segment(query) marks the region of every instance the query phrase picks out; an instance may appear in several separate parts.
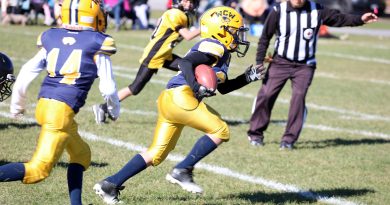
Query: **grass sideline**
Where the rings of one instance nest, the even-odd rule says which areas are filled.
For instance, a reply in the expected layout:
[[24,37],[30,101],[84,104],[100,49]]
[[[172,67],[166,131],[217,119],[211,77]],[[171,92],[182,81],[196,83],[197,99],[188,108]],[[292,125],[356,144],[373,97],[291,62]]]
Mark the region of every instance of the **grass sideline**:
[[[390,84],[390,42],[388,38],[383,39],[351,35],[347,41],[328,40],[320,39],[317,56],[319,63],[313,83],[309,91],[307,99],[309,114],[296,150],[289,152],[278,151],[278,144],[286,121],[291,90],[289,84],[284,88],[274,108],[271,125],[266,133],[265,148],[257,149],[250,146],[245,137],[253,99],[259,89],[260,83],[254,83],[231,95],[219,96],[205,100],[228,120],[231,132],[231,140],[202,161],[204,164],[195,170],[195,180],[205,189],[204,196],[194,196],[165,181],[164,177],[175,163],[176,157],[184,156],[202,133],[192,129],[185,128],[176,148],[169,159],[157,167],[149,169],[125,183],[126,188],[122,193],[121,197],[126,204],[314,204],[318,203],[341,204],[390,204],[390,180],[388,176],[390,168],[390,159],[388,155],[390,148],[390,107],[388,103],[390,96],[388,91]],[[122,103],[123,113],[118,121],[101,126],[95,124],[91,110],[92,105],[101,101],[96,81],[88,97],[87,103],[77,116],[79,128],[85,134],[95,134],[98,138],[86,138],[92,150],[92,165],[84,175],[83,204],[102,204],[101,200],[92,192],[93,184],[118,170],[140,149],[147,147],[152,139],[156,117],[156,109],[155,100],[167,81],[174,73],[162,69],[139,96],[130,98]],[[21,162],[29,160],[34,150],[39,128],[33,121],[36,98],[43,75],[29,87],[28,98],[28,108],[26,118],[31,121],[18,121],[7,118],[9,99],[0,104],[0,130],[2,141],[0,145],[0,164],[11,162]],[[23,185],[18,182],[0,183],[0,204],[69,204],[66,177],[67,158],[65,154],[48,179],[36,185]],[[123,31],[116,33],[109,29],[109,32],[117,41],[118,53],[112,57],[118,88],[127,86],[135,76],[138,66],[138,61],[152,31]],[[37,35],[48,27],[30,27],[10,26],[0,28],[0,51],[7,53],[13,60],[17,75],[20,67],[37,52],[35,45]],[[246,58],[233,57],[229,76],[233,77],[243,72],[247,65],[254,63],[257,39],[251,36],[252,45]],[[183,55],[195,41],[181,43],[174,52]],[[230,176],[223,175],[229,170],[240,175]],[[115,145],[112,140],[117,140],[122,146]],[[216,166],[207,170],[207,164]],[[218,172],[217,168],[226,168]],[[245,181],[244,176],[250,177]]]

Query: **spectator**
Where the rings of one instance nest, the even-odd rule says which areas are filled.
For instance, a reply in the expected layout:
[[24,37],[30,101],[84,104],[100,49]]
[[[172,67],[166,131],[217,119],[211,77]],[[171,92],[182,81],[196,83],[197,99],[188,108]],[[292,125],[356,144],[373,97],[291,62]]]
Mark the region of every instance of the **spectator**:
[[226,6],[233,8],[233,9],[237,9],[238,5],[239,5],[239,1],[237,0],[223,0],[223,5]]
[[114,17],[115,27],[115,31],[119,31],[120,30],[121,22],[121,15],[123,8],[123,0],[105,0],[105,8],[109,15]]
[[137,28],[141,30],[148,29],[149,29],[149,11],[148,0],[131,0],[130,2],[135,12],[136,17],[137,17],[135,25],[137,26],[133,26],[133,28]]
[[240,5],[240,6],[239,10],[246,22],[246,24],[250,26],[250,34],[256,36],[260,36],[263,26],[263,24],[268,14],[268,10],[269,6],[266,0],[243,0]]
[[5,0],[2,4],[6,7],[6,10],[4,14],[2,14],[3,16],[2,21],[2,25],[17,24],[26,25],[28,21],[29,5],[29,0],[8,0],[10,1]]
[[243,17],[250,26],[250,24],[259,23],[264,23],[268,13],[268,8],[269,6],[266,0],[242,0],[241,4],[240,5],[240,12],[242,13]]
[[[269,66],[266,77],[261,88],[258,93],[253,112],[250,121],[250,127],[247,133],[251,144],[257,146],[263,146],[264,132],[267,128],[270,121],[271,112],[278,95],[288,79],[292,81],[292,95],[286,128],[281,140],[280,149],[293,149],[294,145],[297,141],[305,120],[307,113],[305,102],[305,98],[309,87],[313,78],[316,65],[315,52],[319,28],[323,24],[329,26],[358,26],[377,21],[377,16],[372,13],[366,13],[361,16],[345,14],[341,13],[337,10],[329,9],[309,0],[290,0],[275,5],[271,11],[265,23],[265,27],[259,40],[256,57],[256,61],[258,65],[263,65],[267,49],[273,36],[276,35],[276,43],[272,61]],[[312,20],[308,22],[308,16]]]
[[51,15],[50,7],[47,0],[31,0],[31,5],[33,12],[34,10],[35,18],[35,23],[38,23],[38,17],[39,13],[43,13],[44,15],[44,24],[48,26],[51,26],[54,22],[55,21]]

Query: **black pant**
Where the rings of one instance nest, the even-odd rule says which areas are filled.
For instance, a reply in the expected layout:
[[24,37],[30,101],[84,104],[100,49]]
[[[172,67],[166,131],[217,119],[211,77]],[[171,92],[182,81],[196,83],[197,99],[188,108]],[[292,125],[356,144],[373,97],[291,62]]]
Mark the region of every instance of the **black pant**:
[[[158,69],[154,69],[148,68],[146,65],[150,62],[143,62],[140,66],[135,79],[128,87],[134,96],[135,95],[139,94],[145,86],[150,80],[154,74],[158,72]],[[171,61],[166,60],[163,65],[163,67],[173,71],[179,71],[178,65],[178,61],[182,58],[176,55],[174,53]]]
[[295,62],[288,60],[276,55],[267,72],[266,78],[263,80],[263,84],[258,93],[254,110],[250,120],[250,128],[247,132],[249,136],[256,136],[264,139],[263,133],[267,128],[269,124],[272,110],[275,102],[280,92],[288,80],[291,80],[292,89],[292,93],[287,124],[282,140],[288,143],[295,143],[297,140],[302,129],[306,115],[305,98],[309,87],[312,81],[315,69],[312,65],[310,66],[304,63]]

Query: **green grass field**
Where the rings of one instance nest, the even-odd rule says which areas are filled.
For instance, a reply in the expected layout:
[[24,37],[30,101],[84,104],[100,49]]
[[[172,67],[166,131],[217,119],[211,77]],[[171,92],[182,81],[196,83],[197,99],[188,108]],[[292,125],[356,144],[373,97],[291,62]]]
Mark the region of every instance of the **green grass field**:
[[[150,168],[125,183],[126,189],[120,194],[125,204],[381,204],[390,204],[390,125],[390,69],[390,39],[351,35],[346,41],[320,39],[317,56],[319,64],[307,98],[309,114],[295,151],[279,151],[278,147],[287,117],[291,91],[289,82],[280,95],[273,111],[272,121],[265,135],[265,148],[254,148],[248,142],[246,136],[252,103],[262,83],[257,82],[229,95],[220,95],[204,100],[230,122],[231,139],[202,161],[195,171],[195,180],[206,190],[202,196],[193,195],[166,181],[165,176],[180,158],[185,156],[202,133],[188,128],[184,130],[176,148],[161,166]],[[91,189],[95,183],[120,169],[133,155],[144,149],[151,143],[156,119],[156,99],[168,80],[174,73],[161,69],[138,97],[131,97],[122,103],[122,115],[118,121],[100,126],[95,124],[91,110],[91,105],[102,102],[97,80],[91,90],[86,104],[77,116],[80,132],[92,148],[92,165],[84,174],[83,204],[103,204]],[[40,130],[34,119],[34,110],[43,73],[29,88],[27,113],[22,121],[9,118],[9,99],[0,104],[0,165],[10,162],[24,162],[29,160],[35,148],[36,140]],[[65,153],[46,181],[33,185],[24,185],[20,182],[0,183],[0,204],[6,205],[23,204],[69,204],[66,181],[67,156]],[[134,78],[139,65],[138,61],[152,31],[123,31],[116,33],[109,29],[109,32],[117,41],[118,53],[112,57],[118,88],[126,87]],[[7,53],[13,59],[16,75],[20,68],[37,50],[35,44],[36,38],[46,27],[30,27],[10,26],[0,28],[0,51]],[[234,77],[243,72],[248,65],[255,62],[257,38],[251,37],[252,46],[245,58],[233,57],[229,77]],[[182,56],[195,41],[181,43],[174,52]],[[383,28],[390,28],[390,22],[382,22]]]

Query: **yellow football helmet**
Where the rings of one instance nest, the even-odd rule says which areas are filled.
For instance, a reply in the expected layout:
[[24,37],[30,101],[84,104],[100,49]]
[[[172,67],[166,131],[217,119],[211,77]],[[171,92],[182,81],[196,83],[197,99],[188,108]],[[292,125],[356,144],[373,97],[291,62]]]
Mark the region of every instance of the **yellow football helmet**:
[[219,7],[215,7],[208,10],[201,16],[200,21],[200,34],[201,38],[212,38],[216,39],[227,47],[228,50],[232,52],[236,51],[239,58],[245,56],[250,44],[246,39],[246,33],[249,29],[244,26],[243,19],[241,15],[237,11],[230,7],[221,6]]
[[107,16],[105,11],[103,8],[103,4],[101,0],[78,0],[80,1],[72,0],[65,0],[62,2],[61,15],[62,23],[63,27],[70,29],[77,30],[87,30],[92,29],[96,31],[105,32],[107,25]]

